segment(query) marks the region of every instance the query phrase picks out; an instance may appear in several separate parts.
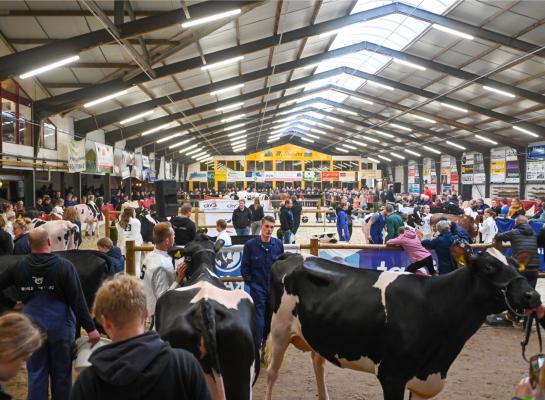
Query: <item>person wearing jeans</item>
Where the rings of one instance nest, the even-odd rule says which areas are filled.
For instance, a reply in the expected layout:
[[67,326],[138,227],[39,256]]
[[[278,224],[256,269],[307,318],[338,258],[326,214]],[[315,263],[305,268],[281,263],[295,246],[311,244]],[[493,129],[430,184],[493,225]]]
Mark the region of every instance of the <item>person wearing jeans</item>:
[[280,219],[281,229],[283,233],[283,244],[291,244],[294,226],[294,222],[293,215],[291,211],[293,204],[291,199],[286,199],[280,213]]
[[232,224],[235,229],[237,236],[250,235],[250,227],[252,219],[252,213],[249,208],[245,207],[245,200],[240,198],[239,203],[239,207],[234,210],[232,216]]
[[260,233],[261,225],[261,221],[264,216],[264,212],[263,208],[260,203],[259,197],[256,197],[253,204],[249,208],[252,213],[251,224],[251,235],[257,235]]

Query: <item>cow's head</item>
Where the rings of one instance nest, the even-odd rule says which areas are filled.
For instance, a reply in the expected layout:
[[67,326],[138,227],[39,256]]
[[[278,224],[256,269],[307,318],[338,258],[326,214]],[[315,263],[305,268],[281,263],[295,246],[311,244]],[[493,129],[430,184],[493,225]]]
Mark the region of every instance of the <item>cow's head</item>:
[[188,276],[194,275],[205,268],[213,272],[215,263],[216,253],[220,251],[224,244],[224,240],[218,240],[214,243],[207,235],[198,233],[194,240],[188,243],[182,248],[176,251],[174,247],[169,253],[179,255],[180,257],[184,257],[185,261],[189,264],[188,272]]
[[[500,312],[508,309],[518,313],[538,308],[541,305],[540,294],[530,286],[526,278],[518,272],[519,264],[514,258],[507,257],[495,248],[491,247],[478,253],[473,253],[467,248],[462,250],[453,248],[453,253],[458,253],[458,263],[467,267],[483,285],[481,290],[486,297],[487,302],[490,301],[491,312]],[[489,297],[487,293],[494,293]]]

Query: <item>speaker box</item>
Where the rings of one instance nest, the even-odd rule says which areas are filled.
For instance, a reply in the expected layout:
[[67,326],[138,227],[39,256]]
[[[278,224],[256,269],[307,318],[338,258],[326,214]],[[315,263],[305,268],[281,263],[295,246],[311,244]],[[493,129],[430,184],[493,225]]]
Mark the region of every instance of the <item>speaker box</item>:
[[395,182],[394,185],[394,193],[401,193],[401,183],[399,182]]
[[178,202],[177,200],[178,184],[175,180],[161,180],[155,182],[155,188],[156,210],[159,217],[163,217],[176,216],[178,213]]

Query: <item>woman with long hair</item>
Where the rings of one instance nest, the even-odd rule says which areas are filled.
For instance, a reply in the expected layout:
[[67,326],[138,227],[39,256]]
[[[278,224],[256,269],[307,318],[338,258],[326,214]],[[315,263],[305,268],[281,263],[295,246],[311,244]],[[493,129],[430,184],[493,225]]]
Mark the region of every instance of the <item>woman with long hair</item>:
[[[126,246],[125,244],[127,240],[134,240],[136,246],[142,245],[143,241],[141,233],[141,222],[136,217],[136,210],[132,207],[125,207],[122,213],[119,221],[117,225],[118,237],[118,246],[121,250],[123,255],[126,257]],[[140,277],[141,256],[141,252],[137,251],[135,254],[135,272],[137,277]]]
[[262,205],[260,203],[259,197],[256,197],[253,204],[249,208],[252,214],[250,229],[251,227],[251,235],[259,235],[261,227],[261,221],[264,216],[264,213]]
[[498,228],[495,221],[496,214],[490,207],[484,210],[483,216],[484,220],[479,226],[479,231],[482,236],[482,242],[485,244],[489,244],[493,243],[494,237],[498,232]]
[[[16,376],[24,367],[26,362],[34,352],[42,346],[43,340],[41,332],[32,323],[28,317],[20,313],[11,312],[0,316],[0,381],[4,382]],[[11,396],[4,392],[0,384],[0,399],[11,399]]]

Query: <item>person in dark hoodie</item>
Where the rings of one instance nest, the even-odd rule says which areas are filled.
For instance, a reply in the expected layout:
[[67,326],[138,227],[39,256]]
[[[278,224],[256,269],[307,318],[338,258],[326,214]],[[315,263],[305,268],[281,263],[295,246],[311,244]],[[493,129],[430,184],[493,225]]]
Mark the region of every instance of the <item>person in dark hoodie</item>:
[[[525,263],[525,268],[521,275],[526,277],[530,285],[535,289],[537,281],[539,264],[537,237],[532,228],[528,223],[528,218],[524,216],[518,216],[515,220],[515,226],[512,230],[496,235],[494,240],[504,242],[510,242],[513,256],[517,261]],[[526,260],[521,260],[523,256]],[[527,256],[523,254],[525,252]]]
[[175,244],[179,246],[183,246],[190,242],[195,238],[196,234],[196,227],[195,223],[191,219],[191,214],[192,208],[190,204],[184,204],[180,209],[180,216],[176,216],[171,219],[171,224],[175,232]]
[[112,264],[112,272],[115,274],[124,272],[125,260],[119,247],[115,246],[110,238],[105,237],[97,240],[97,245],[98,251],[107,255],[110,257]]
[[289,197],[284,203],[280,211],[280,222],[281,228],[283,235],[283,244],[292,244],[292,238],[294,226],[294,220],[293,215],[291,211],[293,205],[292,201]]
[[146,296],[142,282],[128,275],[121,275],[112,280],[105,282],[97,292],[93,309],[95,315],[112,341],[112,343],[95,350],[89,359],[91,366],[82,372],[75,383],[70,400],[90,400],[99,399],[104,400],[145,399],[176,400],[182,399],[201,400],[211,400],[204,374],[198,361],[192,354],[182,349],[172,348],[168,343],[164,342],[154,330],[145,332],[144,326],[147,316]]
[[239,202],[239,206],[233,211],[232,216],[232,223],[237,235],[239,236],[250,235],[250,228],[252,220],[252,211],[245,206],[245,200],[240,198]]
[[301,203],[297,200],[297,195],[296,197],[295,195],[291,197],[292,201],[292,206],[291,210],[293,217],[293,235],[296,235],[297,232],[301,222],[301,216],[303,207],[302,207]]
[[29,245],[28,228],[27,223],[23,220],[16,220],[13,224],[14,239],[13,254],[18,255],[30,254],[31,250]]
[[0,291],[14,285],[23,304],[24,313],[48,336],[45,344],[31,356],[27,363],[28,379],[28,399],[47,399],[50,379],[53,400],[65,400],[69,398],[72,382],[71,376],[72,368],[72,352],[76,330],[76,315],[89,336],[89,341],[93,344],[99,341],[100,336],[89,313],[78,275],[74,266],[71,262],[51,252],[51,247],[48,233],[42,228],[35,228],[29,232],[29,242],[32,253],[0,275]]

